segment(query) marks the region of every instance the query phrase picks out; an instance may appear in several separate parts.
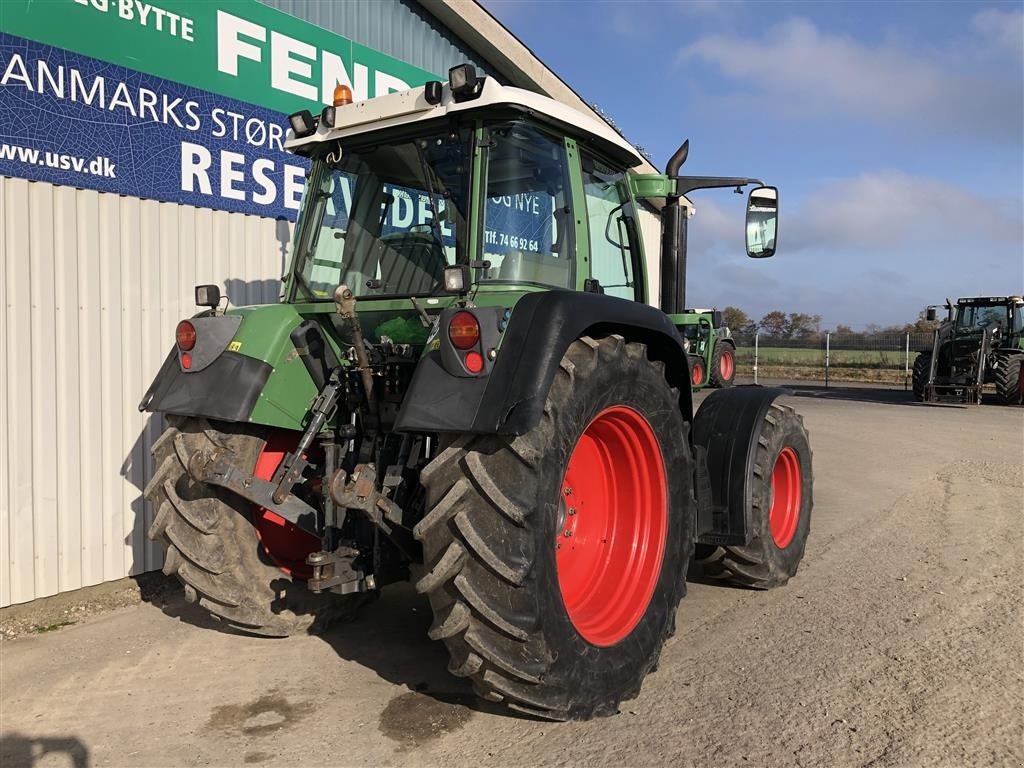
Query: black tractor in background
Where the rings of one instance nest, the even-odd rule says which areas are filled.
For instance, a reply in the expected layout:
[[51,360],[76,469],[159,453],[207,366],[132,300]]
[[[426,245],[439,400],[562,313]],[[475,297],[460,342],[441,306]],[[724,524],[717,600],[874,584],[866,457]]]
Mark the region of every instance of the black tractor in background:
[[[935,332],[932,350],[920,354],[915,361],[913,371],[913,391],[917,401],[930,402],[948,401],[981,404],[983,385],[993,384],[997,402],[1010,405],[1024,403],[1024,298],[1019,296],[961,298],[954,304],[946,299],[947,318]],[[935,320],[935,306],[927,308],[927,319]]]

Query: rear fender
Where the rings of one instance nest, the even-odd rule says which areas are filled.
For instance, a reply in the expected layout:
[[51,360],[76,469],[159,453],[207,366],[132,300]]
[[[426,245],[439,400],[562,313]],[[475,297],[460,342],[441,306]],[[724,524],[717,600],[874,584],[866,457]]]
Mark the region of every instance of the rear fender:
[[[172,349],[140,405],[140,410],[206,418],[232,422],[249,422],[302,431],[309,407],[318,390],[314,377],[318,367],[308,358],[315,348],[322,354],[330,349],[316,324],[305,323],[294,307],[284,304],[237,308],[225,317],[207,318],[202,322],[214,329],[219,320],[222,328],[234,327],[234,334],[217,333],[214,354],[204,355],[202,368],[182,369],[177,348]],[[209,343],[197,321],[197,346]]]
[[753,516],[751,483],[758,439],[764,418],[775,399],[783,394],[784,390],[752,386],[742,386],[715,391],[704,400],[694,418],[692,434],[696,469],[696,482],[698,506],[696,541],[703,544],[720,545],[746,545],[752,536]]
[[[564,291],[548,291],[525,294],[516,304],[501,339],[493,367],[477,378],[458,377],[446,371],[440,348],[430,352],[420,361],[394,428],[403,431],[448,432],[517,435],[527,432],[539,423],[550,384],[569,345],[582,336],[600,337],[615,334],[647,346],[649,358],[664,362],[667,381],[679,390],[680,408],[686,422],[692,419],[692,404],[688,365],[680,337],[667,316],[653,307],[607,295]],[[446,344],[446,332],[439,330],[440,345]]]

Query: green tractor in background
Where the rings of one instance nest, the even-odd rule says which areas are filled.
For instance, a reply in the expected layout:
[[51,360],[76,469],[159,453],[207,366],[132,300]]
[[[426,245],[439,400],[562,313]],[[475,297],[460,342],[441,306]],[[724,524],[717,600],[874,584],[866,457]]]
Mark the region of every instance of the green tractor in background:
[[[1024,300],[1021,296],[960,298],[955,304],[946,299],[947,318],[934,333],[932,350],[919,354],[914,363],[912,381],[915,399],[926,402],[951,401],[980,404],[984,385],[994,385],[996,399],[999,403],[1020,405],[1024,400]],[[935,320],[936,306],[927,307],[927,320]]]
[[[152,448],[156,466],[144,492],[155,512],[148,535],[166,546],[165,571],[183,582],[186,596],[232,627],[274,637],[309,630],[350,613],[388,584],[411,579],[435,616],[428,635],[448,646],[451,673],[469,679],[480,696],[544,718],[579,719],[615,713],[621,699],[636,696],[672,631],[695,544],[717,551],[716,574],[731,582],[764,590],[787,583],[803,557],[812,506],[812,454],[802,419],[770,389],[741,387],[714,392],[694,415],[684,307],[686,217],[680,199],[692,189],[755,186],[748,199],[747,245],[752,258],[774,255],[778,191],[752,179],[679,176],[689,145],[676,152],[663,174],[636,174],[641,155],[608,125],[537,94],[503,86],[463,65],[450,71],[448,80],[354,104],[343,85],[318,117],[305,110],[291,115],[287,149],[312,160],[281,304],[222,309],[217,286],[197,287],[197,304],[209,309],[177,325],[175,344],[139,408],[166,416],[168,427]],[[641,236],[659,229],[662,247]],[[660,224],[647,200],[662,202]]]
[[720,309],[688,309],[675,321],[689,359],[692,388],[699,389],[709,386],[713,388],[727,388],[733,385],[736,373],[736,344],[729,329],[725,324]]

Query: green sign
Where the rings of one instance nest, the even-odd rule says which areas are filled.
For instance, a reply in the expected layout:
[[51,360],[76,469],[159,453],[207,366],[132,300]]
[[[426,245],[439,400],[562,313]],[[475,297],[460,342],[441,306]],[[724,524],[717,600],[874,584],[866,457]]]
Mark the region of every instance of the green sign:
[[320,105],[330,102],[336,84],[350,85],[356,101],[408,88],[436,78],[432,74],[252,0],[158,0],[157,4],[140,0],[0,0],[0,31],[60,48],[288,114],[306,107],[319,112]]

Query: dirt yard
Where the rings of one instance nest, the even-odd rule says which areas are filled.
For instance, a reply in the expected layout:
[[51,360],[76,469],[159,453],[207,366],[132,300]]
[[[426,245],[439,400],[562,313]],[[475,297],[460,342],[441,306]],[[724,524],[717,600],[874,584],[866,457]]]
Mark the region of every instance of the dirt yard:
[[41,617],[37,631],[1,643],[2,766],[386,765],[562,765],[941,766],[1024,765],[1024,410],[989,406],[965,408],[916,405],[902,392],[797,388],[788,402],[804,413],[815,453],[815,505],[806,558],[798,576],[785,588],[763,594],[693,581],[658,670],[617,716],[585,723],[552,724],[514,717],[475,702],[461,681],[446,674],[446,651],[426,638],[430,609],[408,586],[392,588],[354,624],[337,627],[326,636],[268,640],[223,633],[172,590],[149,601],[81,615],[72,626]]

